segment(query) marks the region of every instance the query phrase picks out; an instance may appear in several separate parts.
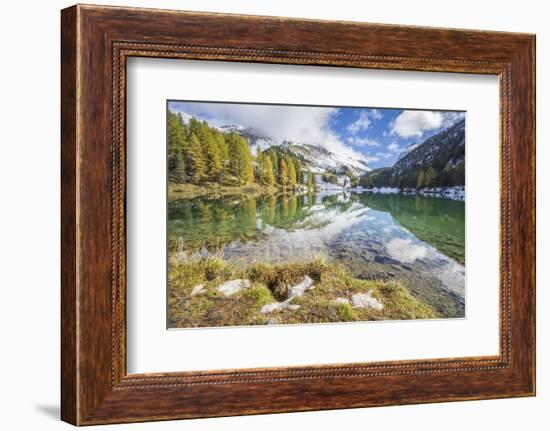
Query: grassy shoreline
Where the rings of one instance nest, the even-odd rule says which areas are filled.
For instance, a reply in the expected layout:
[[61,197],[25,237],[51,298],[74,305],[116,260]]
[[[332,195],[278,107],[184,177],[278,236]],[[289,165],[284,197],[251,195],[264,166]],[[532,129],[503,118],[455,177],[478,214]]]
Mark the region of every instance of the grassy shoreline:
[[[301,262],[271,265],[260,263],[248,266],[236,265],[217,257],[210,257],[178,263],[176,257],[171,255],[169,269],[168,323],[171,328],[235,326],[274,324],[324,323],[384,320],[426,319],[439,317],[435,310],[415,297],[398,281],[361,280],[353,277],[339,264],[318,259]],[[313,288],[288,301],[290,307],[262,314],[262,306],[284,302],[289,296],[289,289],[299,283],[307,276],[313,281]],[[369,308],[354,308],[350,299],[357,294],[369,294],[383,305],[383,309]],[[230,296],[226,296],[217,289],[228,280],[247,280],[248,286]],[[202,286],[199,293],[192,294],[198,286]]]
[[241,186],[225,186],[214,183],[209,183],[200,186],[192,184],[177,184],[169,182],[168,185],[168,199],[170,200],[184,198],[191,198],[203,195],[207,195],[212,198],[223,197],[221,196],[243,194],[252,197],[257,197],[263,194],[276,192],[278,188],[272,187],[264,187],[257,184],[249,184]]

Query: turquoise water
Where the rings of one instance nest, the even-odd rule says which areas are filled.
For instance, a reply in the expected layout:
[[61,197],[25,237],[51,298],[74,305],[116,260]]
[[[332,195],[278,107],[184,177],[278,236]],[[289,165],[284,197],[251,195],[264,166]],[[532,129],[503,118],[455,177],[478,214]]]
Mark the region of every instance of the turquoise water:
[[357,277],[367,279],[399,279],[416,295],[448,317],[464,317],[464,261],[465,223],[464,202],[441,198],[396,194],[352,193],[339,192],[295,195],[271,195],[258,197],[228,196],[221,198],[200,197],[170,201],[168,211],[168,234],[169,248],[189,255],[214,253],[222,254],[225,259],[246,264],[258,261],[274,263],[296,261],[319,257],[341,262]]

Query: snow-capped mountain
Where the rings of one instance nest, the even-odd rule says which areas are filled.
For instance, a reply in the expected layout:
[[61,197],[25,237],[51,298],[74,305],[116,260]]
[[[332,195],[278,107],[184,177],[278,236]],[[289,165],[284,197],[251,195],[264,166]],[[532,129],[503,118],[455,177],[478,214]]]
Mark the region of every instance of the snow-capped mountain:
[[[235,124],[229,124],[216,127],[219,131],[226,133],[233,132],[240,134],[248,141],[252,154],[256,155],[258,147],[263,151],[271,147],[276,147],[283,151],[294,154],[297,158],[301,160],[305,167],[315,173],[322,173],[328,170],[337,174],[352,174],[356,176],[363,175],[371,170],[368,165],[366,159],[342,154],[336,154],[330,151],[321,145],[308,144],[295,142],[291,140],[278,141],[269,136],[257,129]],[[191,117],[187,113],[181,117],[184,122],[188,122]]]
[[443,171],[448,164],[451,168],[464,161],[465,149],[465,121],[461,120],[448,128],[427,139],[419,145],[414,148],[396,162],[393,168],[394,174],[401,176],[409,174],[423,168],[432,167],[439,172]]
[[444,186],[464,186],[465,140],[465,121],[461,120],[446,129],[428,138],[419,144],[410,145],[400,156],[393,166],[375,169],[363,176],[362,183],[369,187],[387,187],[412,188],[421,186],[424,180],[420,181],[419,177],[421,173],[429,172],[431,183]]
[[336,154],[319,145],[304,144],[300,144],[292,142],[285,142],[281,145],[283,149],[292,153],[305,163],[313,173],[322,173],[329,170],[335,173],[350,173],[354,175],[359,176],[371,170],[365,160],[342,154]]
[[421,145],[421,143],[414,143],[409,145],[397,156],[396,162],[400,161],[402,159],[413,151]]
[[328,170],[338,173],[350,173],[357,176],[362,175],[371,170],[370,169],[365,159],[341,154],[336,154],[319,145],[298,143],[291,140],[277,141],[258,130],[237,125],[225,125],[218,128],[221,132],[236,132],[246,138],[253,154],[256,154],[258,145],[262,151],[275,146],[281,150],[293,154],[305,164],[303,165],[315,173],[322,173]]
[[258,145],[262,151],[270,147],[275,145],[279,145],[279,143],[275,142],[272,138],[267,136],[260,131],[256,129],[252,128],[246,128],[239,125],[232,124],[230,125],[224,125],[218,128],[222,132],[234,132],[238,133],[247,139],[250,147],[253,154],[256,154],[257,149]]

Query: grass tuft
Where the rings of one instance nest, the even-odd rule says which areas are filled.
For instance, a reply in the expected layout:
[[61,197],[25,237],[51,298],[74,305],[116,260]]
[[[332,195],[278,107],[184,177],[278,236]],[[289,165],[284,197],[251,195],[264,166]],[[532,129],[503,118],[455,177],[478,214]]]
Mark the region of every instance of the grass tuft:
[[[317,259],[311,261],[269,265],[264,263],[253,264],[247,268],[226,261],[220,256],[212,256],[180,263],[170,259],[168,311],[170,327],[203,327],[257,325],[264,324],[275,317],[280,324],[343,322],[377,320],[430,319],[439,316],[432,308],[417,298],[400,281],[365,280],[354,278],[342,265]],[[294,299],[292,304],[301,305],[298,309],[286,309],[266,314],[261,313],[261,307],[272,302],[287,300],[289,287],[302,281],[306,275],[313,279],[315,288]],[[335,297],[349,298],[356,293],[366,293],[370,291],[384,306],[382,310],[366,309],[353,309],[349,303],[334,304]],[[251,280],[252,286],[229,297],[220,294],[216,289],[222,282],[239,278]],[[191,290],[198,284],[205,284],[205,292],[191,297]]]
[[250,288],[243,292],[243,297],[252,301],[259,307],[263,306],[270,303],[275,302],[275,299],[272,294],[271,290],[264,286],[259,284],[255,284]]
[[247,272],[248,276],[252,281],[261,283],[267,286],[278,300],[285,300],[288,296],[288,288],[302,281],[306,274],[316,282],[320,282],[322,275],[328,268],[323,259],[316,259],[312,261],[303,263],[295,263],[271,265],[260,263],[254,264]]
[[336,309],[337,307],[337,311],[338,315],[340,321],[347,322],[353,321],[355,320],[354,311],[351,305],[346,303],[338,303]]

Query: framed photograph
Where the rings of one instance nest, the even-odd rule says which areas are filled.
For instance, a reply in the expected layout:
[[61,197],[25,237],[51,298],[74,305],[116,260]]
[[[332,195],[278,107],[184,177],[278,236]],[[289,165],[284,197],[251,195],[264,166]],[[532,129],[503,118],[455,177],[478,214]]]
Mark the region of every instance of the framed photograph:
[[62,347],[62,420],[81,425],[527,396],[535,395],[535,39],[534,35],[81,5],[62,10]]

